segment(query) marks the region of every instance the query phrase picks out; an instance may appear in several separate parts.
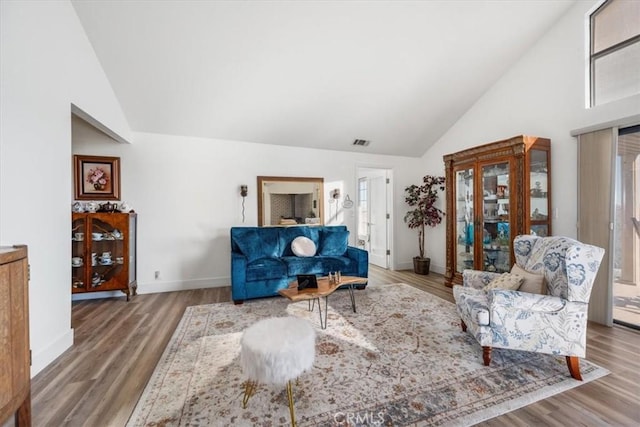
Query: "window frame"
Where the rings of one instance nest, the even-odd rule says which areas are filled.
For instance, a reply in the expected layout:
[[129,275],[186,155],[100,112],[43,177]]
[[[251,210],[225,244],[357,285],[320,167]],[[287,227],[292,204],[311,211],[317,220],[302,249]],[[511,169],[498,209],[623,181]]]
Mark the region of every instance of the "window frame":
[[605,0],[589,13],[589,18],[588,22],[589,26],[589,105],[590,109],[599,105],[596,102],[596,80],[595,65],[597,60],[630,46],[636,43],[640,43],[640,34],[627,39],[606,48],[594,54],[596,29],[595,22],[595,17],[615,0]]

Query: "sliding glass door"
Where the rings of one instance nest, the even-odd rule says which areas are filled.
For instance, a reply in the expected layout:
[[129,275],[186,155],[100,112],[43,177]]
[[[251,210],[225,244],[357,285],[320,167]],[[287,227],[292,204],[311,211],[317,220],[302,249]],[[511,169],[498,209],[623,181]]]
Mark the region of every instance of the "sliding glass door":
[[619,130],[615,166],[615,185],[613,256],[613,318],[614,322],[640,329],[640,125]]

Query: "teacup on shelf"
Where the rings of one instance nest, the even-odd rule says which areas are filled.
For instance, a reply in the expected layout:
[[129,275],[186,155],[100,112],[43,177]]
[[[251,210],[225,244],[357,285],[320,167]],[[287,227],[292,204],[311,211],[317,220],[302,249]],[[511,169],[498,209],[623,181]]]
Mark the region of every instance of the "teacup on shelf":
[[94,213],[96,212],[98,208],[98,204],[95,202],[88,202],[86,205],[86,211],[90,213]]

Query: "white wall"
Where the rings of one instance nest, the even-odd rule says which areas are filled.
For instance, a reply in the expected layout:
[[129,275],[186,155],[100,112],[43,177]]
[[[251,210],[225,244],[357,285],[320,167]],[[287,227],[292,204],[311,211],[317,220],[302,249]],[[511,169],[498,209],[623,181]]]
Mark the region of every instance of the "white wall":
[[[522,134],[526,134],[551,138],[552,144],[552,209],[558,209],[558,217],[552,220],[552,234],[576,237],[577,203],[577,160],[576,139],[570,136],[571,130],[630,116],[640,113],[640,95],[590,109],[585,109],[585,70],[587,66],[585,58],[585,22],[588,11],[595,5],[596,1],[580,1],[575,4],[533,48],[528,52],[423,156],[424,170],[443,175],[444,167],[442,156],[466,148]],[[445,262],[445,226],[427,232],[427,237],[433,239],[429,247],[438,250],[432,256],[437,264]]]
[[33,355],[32,377],[72,344],[70,285],[71,185],[72,166],[71,157],[71,103],[75,104],[125,138],[130,137],[130,131],[117,101],[70,3],[66,1],[0,1],[0,124],[0,245],[28,244],[31,273],[30,290],[30,336]]
[[[402,157],[340,152],[208,139],[140,133],[135,133],[135,145],[116,144],[78,119],[74,124],[74,154],[121,156],[122,184],[122,198],[138,212],[138,280],[140,293],[204,287],[230,285],[230,252],[229,229],[233,226],[257,226],[257,176],[281,176],[324,177],[325,223],[332,225],[344,223],[349,228],[351,245],[355,243],[355,207],[349,210],[339,210],[336,218],[336,203],[329,204],[329,191],[340,187],[342,199],[348,194],[352,200],[356,199],[357,166],[386,167],[394,170],[396,194],[401,194],[405,186],[415,182],[414,171],[418,170],[420,159]],[[396,214],[398,262],[408,265],[417,250],[413,234],[402,221],[405,209],[403,199],[399,199]],[[239,193],[242,184],[248,185],[248,196],[245,202],[246,222],[242,223],[242,199]],[[160,271],[160,279],[154,279],[154,271]]]

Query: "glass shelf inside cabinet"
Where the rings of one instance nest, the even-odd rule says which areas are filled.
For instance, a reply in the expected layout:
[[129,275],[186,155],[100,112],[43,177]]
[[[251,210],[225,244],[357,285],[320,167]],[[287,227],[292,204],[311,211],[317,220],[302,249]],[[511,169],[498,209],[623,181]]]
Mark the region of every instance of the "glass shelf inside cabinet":
[[473,268],[473,235],[474,231],[473,224],[474,220],[473,203],[474,193],[473,195],[474,184],[473,169],[463,169],[456,172],[455,182],[456,180],[456,232],[457,236],[456,253],[456,269],[459,273],[468,268]]

